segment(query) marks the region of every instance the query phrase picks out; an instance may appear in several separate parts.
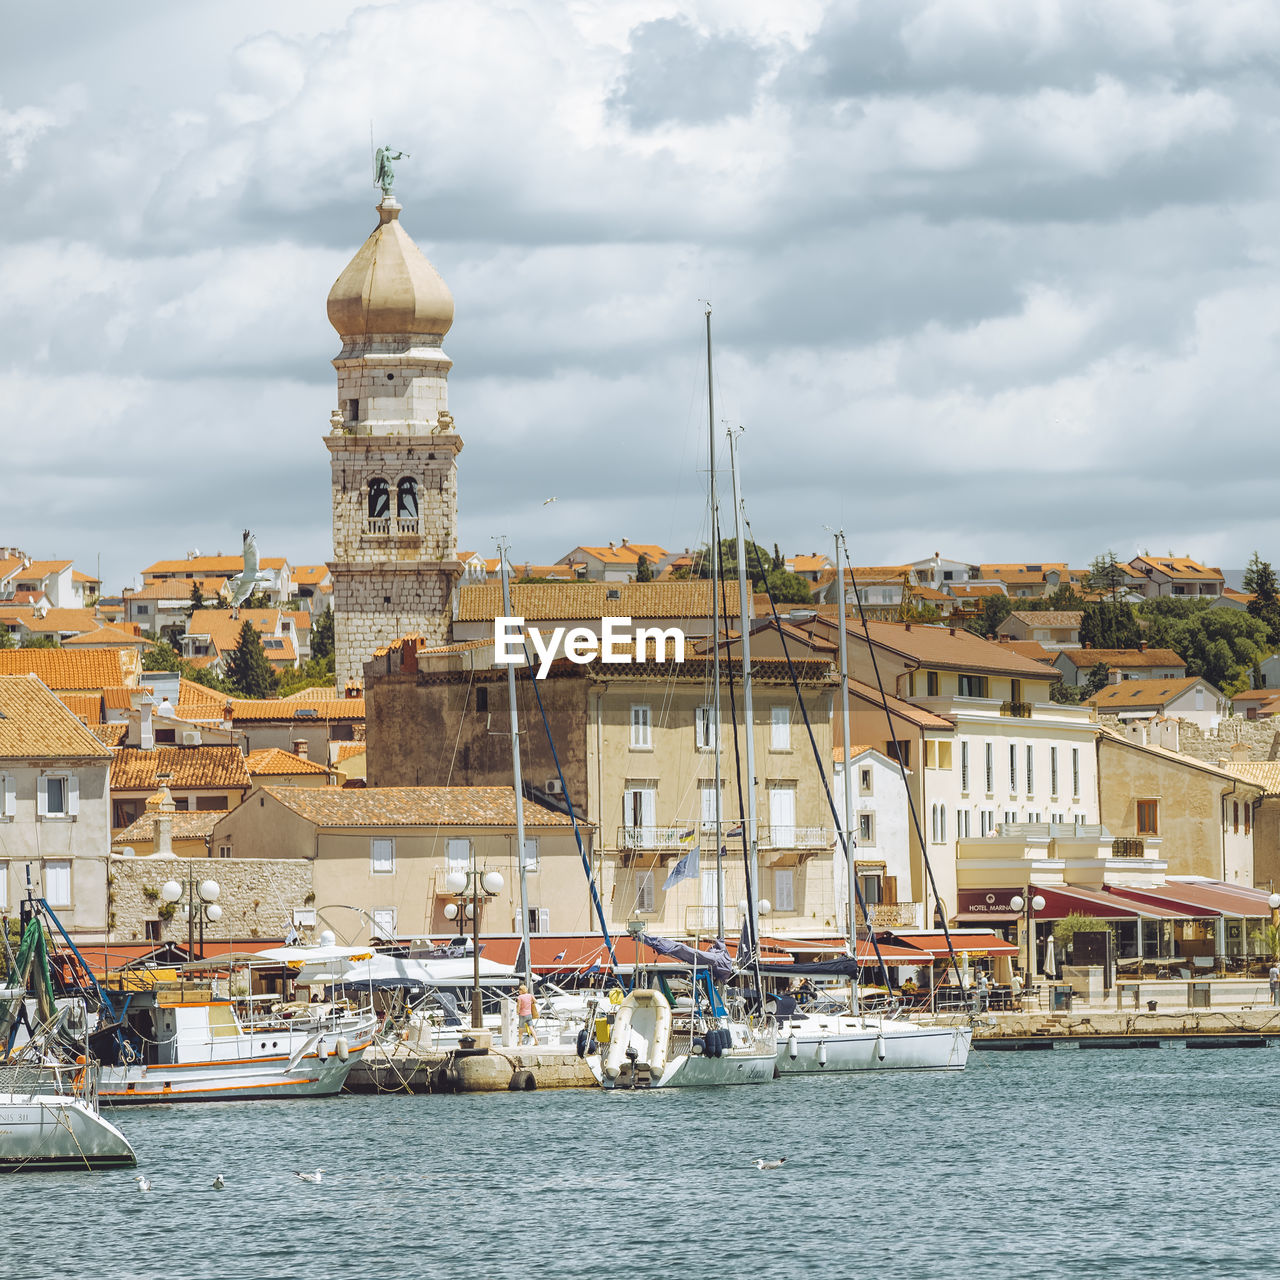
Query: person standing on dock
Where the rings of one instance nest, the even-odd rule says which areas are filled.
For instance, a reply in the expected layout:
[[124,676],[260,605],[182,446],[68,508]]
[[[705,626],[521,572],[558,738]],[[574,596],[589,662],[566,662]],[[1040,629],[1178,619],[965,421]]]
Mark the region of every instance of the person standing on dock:
[[526,1032],[535,1048],[538,1044],[534,1022],[536,1015],[536,1008],[533,995],[529,992],[527,986],[521,983],[518,989],[517,999],[518,1029],[517,1043],[523,1045]]
[[1280,961],[1275,961],[1272,965],[1269,971],[1269,982],[1272,1004],[1276,1006],[1280,1007]]

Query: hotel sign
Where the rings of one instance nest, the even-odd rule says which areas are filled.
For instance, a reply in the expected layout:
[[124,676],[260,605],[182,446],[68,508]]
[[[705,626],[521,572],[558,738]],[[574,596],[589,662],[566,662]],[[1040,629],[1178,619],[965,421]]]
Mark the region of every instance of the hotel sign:
[[1026,890],[1018,887],[992,889],[958,890],[958,912],[963,913],[984,913],[1018,915],[1011,902],[1014,895],[1023,896]]

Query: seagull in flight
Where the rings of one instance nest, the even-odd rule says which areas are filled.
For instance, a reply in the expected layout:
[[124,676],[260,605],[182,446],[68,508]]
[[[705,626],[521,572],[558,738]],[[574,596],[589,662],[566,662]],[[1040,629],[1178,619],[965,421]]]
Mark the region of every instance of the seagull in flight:
[[553,496],[543,501],[542,505],[546,506],[558,501],[558,498]]
[[317,1168],[314,1173],[310,1172],[295,1171],[298,1178],[306,1182],[313,1183],[321,1183],[322,1179],[323,1169]]
[[212,1185],[214,1189],[221,1190],[225,1188],[225,1181],[222,1175],[220,1174],[214,1178]]
[[150,1179],[143,1175],[135,1175],[134,1180],[138,1185],[139,1192],[146,1193],[152,1191],[152,1183]]
[[773,1170],[781,1168],[786,1162],[787,1158],[785,1156],[774,1160],[766,1160],[762,1158],[758,1158],[751,1163],[759,1170]]

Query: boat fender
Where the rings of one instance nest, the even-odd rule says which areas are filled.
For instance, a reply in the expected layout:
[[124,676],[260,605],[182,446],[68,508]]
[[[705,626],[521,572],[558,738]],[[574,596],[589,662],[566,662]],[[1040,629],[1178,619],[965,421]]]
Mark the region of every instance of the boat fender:
[[336,1055],[341,1062],[348,1062],[349,1054],[349,1044],[346,1036],[339,1036],[336,1041],[335,1048]]
[[714,1057],[721,1058],[726,1047],[727,1033],[724,1028],[718,1028],[713,1031],[714,1041]]
[[828,1060],[828,1055],[825,1041],[820,1041],[818,1047],[816,1057],[817,1062],[820,1067],[826,1067]]
[[329,1048],[323,1037],[317,1043],[316,1051],[318,1059],[322,1062],[326,1061],[329,1056]]
[[588,1051],[589,1037],[587,1029],[584,1027],[578,1031],[576,1039],[576,1046],[577,1056],[581,1058],[585,1057]]
[[793,1062],[798,1058],[798,1039],[793,1031],[788,1038],[787,1043],[787,1052],[789,1057]]
[[514,1071],[508,1086],[509,1091],[535,1091],[537,1087],[536,1077],[530,1069],[519,1069]]
[[876,1039],[875,1047],[878,1060],[883,1061],[886,1055],[886,1050],[885,1041],[883,1035],[879,1034]]
[[694,1055],[706,1055],[706,1040],[702,1037],[696,1037],[692,1040],[691,1051]]

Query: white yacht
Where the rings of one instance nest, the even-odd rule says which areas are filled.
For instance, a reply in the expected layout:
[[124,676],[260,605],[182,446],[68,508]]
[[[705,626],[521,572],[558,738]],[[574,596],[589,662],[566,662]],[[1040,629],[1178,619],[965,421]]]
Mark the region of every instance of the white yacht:
[[16,1063],[0,1066],[0,1170],[92,1169],[135,1166],[136,1156],[125,1136],[97,1112],[95,1068],[82,1062],[73,1066]]
[[928,1025],[877,1014],[842,1012],[807,1013],[799,1010],[779,1018],[776,1062],[780,1075],[835,1073],[857,1071],[944,1069],[959,1070],[965,1067],[970,1049],[972,1032],[969,1026]]

